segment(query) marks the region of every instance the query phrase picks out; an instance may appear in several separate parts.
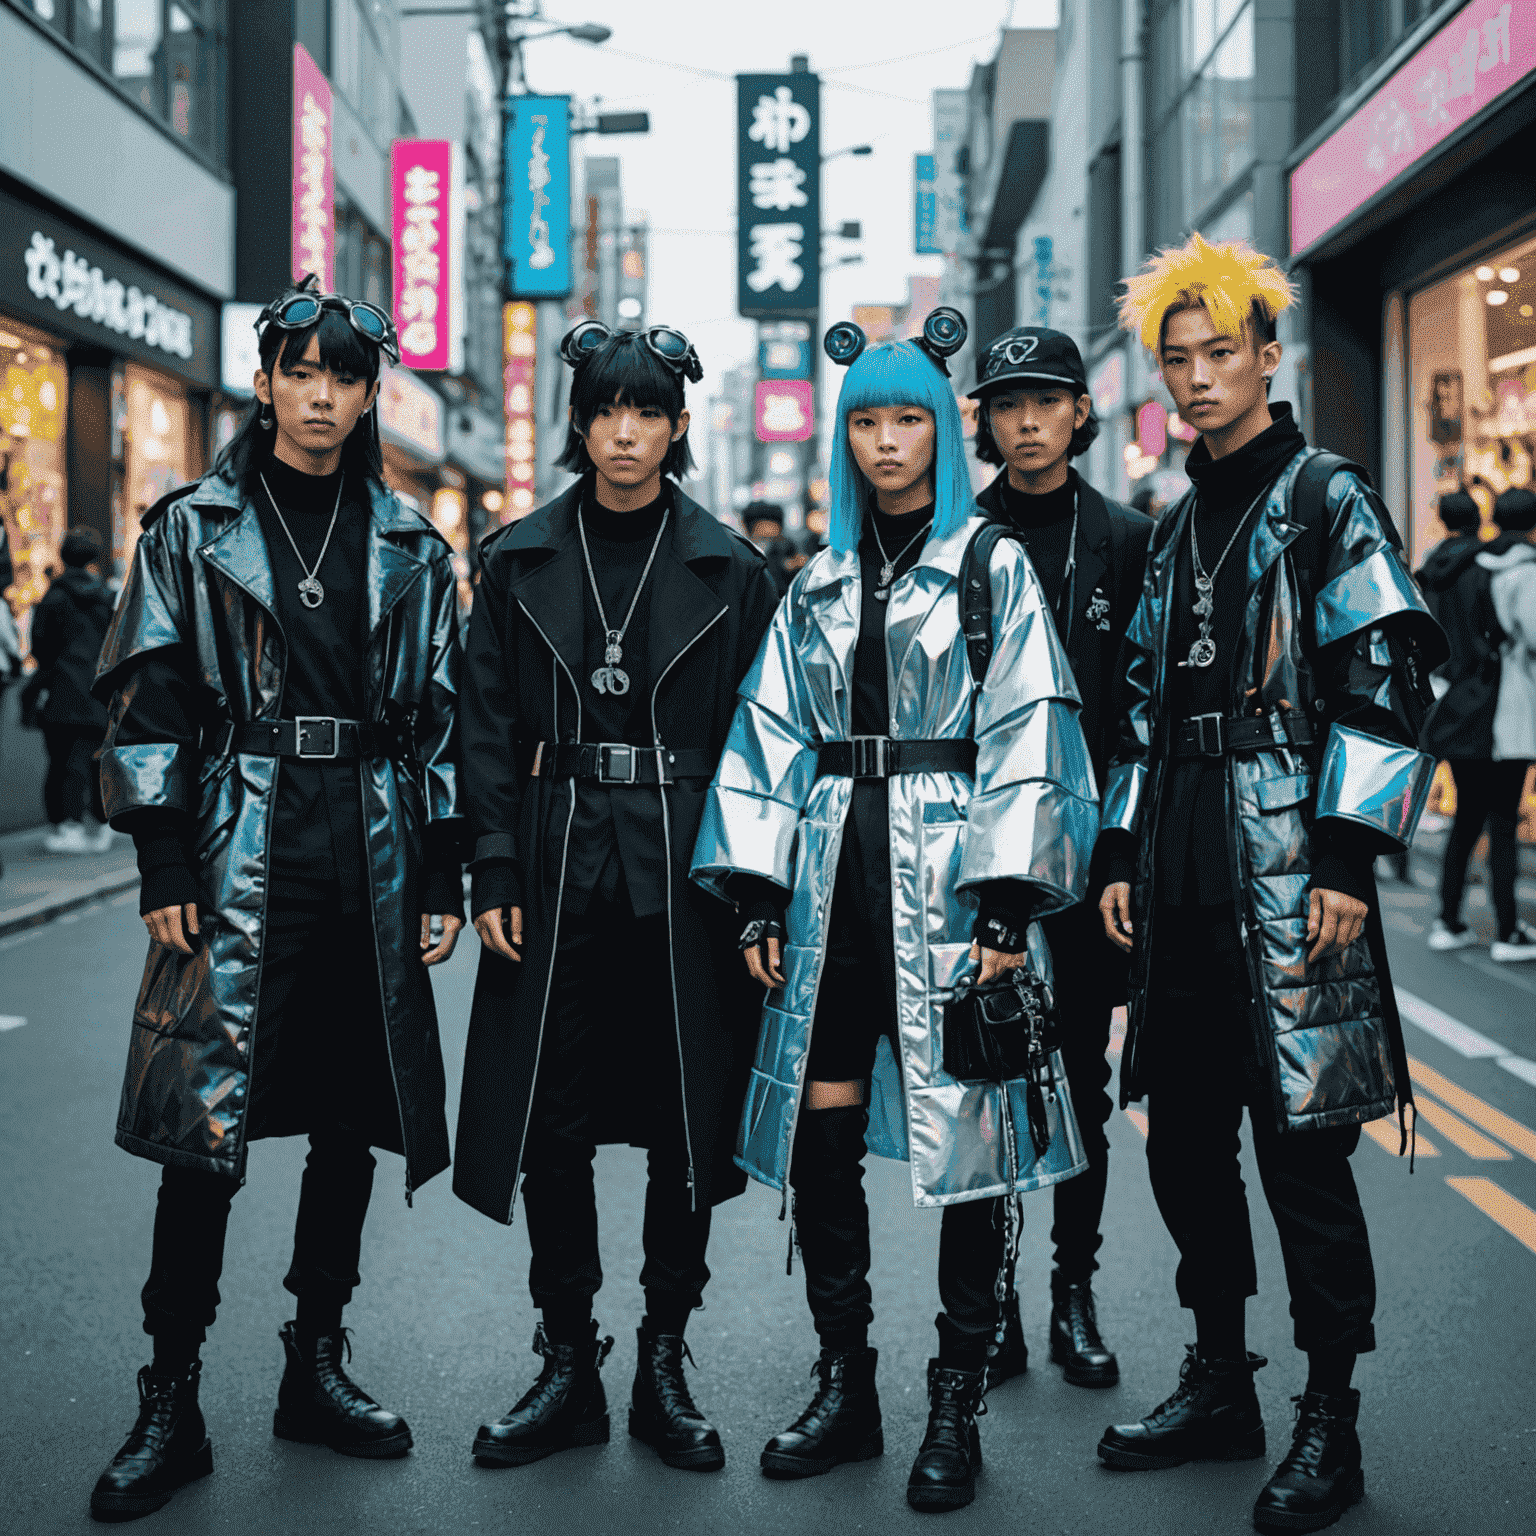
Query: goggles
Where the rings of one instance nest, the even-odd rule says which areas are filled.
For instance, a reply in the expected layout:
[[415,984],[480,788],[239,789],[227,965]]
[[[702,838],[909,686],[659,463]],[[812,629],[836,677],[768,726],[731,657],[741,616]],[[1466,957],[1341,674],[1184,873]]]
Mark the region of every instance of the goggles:
[[[915,343],[945,376],[949,376],[948,359],[964,345],[968,334],[968,326],[962,314],[951,306],[940,306],[929,314]],[[833,362],[845,367],[852,365],[867,347],[867,337],[863,329],[849,320],[835,325],[827,332],[823,342],[824,350]]]
[[318,293],[318,281],[311,273],[296,291],[284,296],[265,307],[254,324],[260,337],[269,325],[284,331],[304,330],[315,324],[326,309],[345,315],[354,331],[382,351],[391,363],[398,364],[400,359],[398,341],[393,321],[382,309],[370,303],[336,294]]
[[692,344],[684,334],[669,326],[657,325],[640,332],[622,331],[615,333],[599,320],[586,320],[576,325],[561,339],[560,352],[562,359],[573,368],[578,367],[605,346],[612,337],[634,337],[643,342],[650,352],[671,371],[691,382],[699,382],[703,376],[702,365]]

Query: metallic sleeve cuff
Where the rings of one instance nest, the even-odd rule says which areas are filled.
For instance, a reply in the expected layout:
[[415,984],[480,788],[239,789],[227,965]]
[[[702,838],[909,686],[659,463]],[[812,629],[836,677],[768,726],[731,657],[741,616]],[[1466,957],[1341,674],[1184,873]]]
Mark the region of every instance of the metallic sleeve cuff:
[[1402,612],[1424,613],[1424,604],[1406,568],[1393,550],[1382,547],[1332,580],[1318,594],[1315,606],[1316,642],[1321,648]]
[[1108,771],[1101,809],[1101,830],[1117,829],[1134,835],[1148,773],[1146,762],[1139,760],[1112,765]]
[[710,790],[696,842],[690,875],[695,882],[722,900],[729,900],[724,889],[725,880],[735,872],[763,877],[788,890],[793,888],[792,863],[800,812],[793,805],[717,784]]
[[967,810],[967,833],[957,887],[964,888],[992,880],[1016,880],[1030,886],[1032,921],[1081,901],[1086,889],[1089,865],[1098,830],[1098,806],[1093,802],[1047,780],[1014,784],[973,798]]
[[517,856],[516,838],[512,833],[489,833],[480,835],[476,840],[471,862],[476,863],[484,860],[502,858],[515,860]]
[[1316,818],[1333,817],[1362,824],[1405,846],[1411,841],[1425,804],[1435,768],[1435,759],[1430,755],[1337,724],[1331,730],[1323,759],[1315,813]]
[[196,814],[193,790],[202,758],[200,750],[179,743],[146,743],[105,749],[100,755],[99,766],[103,804],[109,821],[127,811],[144,807],[162,807]]

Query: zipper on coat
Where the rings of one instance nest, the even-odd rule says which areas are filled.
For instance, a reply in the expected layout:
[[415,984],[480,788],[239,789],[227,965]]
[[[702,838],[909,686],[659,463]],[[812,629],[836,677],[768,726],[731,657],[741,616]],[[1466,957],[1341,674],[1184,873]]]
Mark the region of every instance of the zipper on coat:
[[[686,1068],[681,1031],[675,957],[670,813],[666,784],[658,784],[662,812],[667,890],[667,936],[669,971],[673,1004],[674,1026],[678,1055],[680,1094],[688,1169],[687,1178],[691,1210],[697,1212],[697,1195],[686,1082]],[[670,671],[681,659],[729,610],[723,607],[703,628],[674,655],[654,685],[651,703],[653,738],[658,755],[665,750],[661,742],[656,712],[660,689]]]

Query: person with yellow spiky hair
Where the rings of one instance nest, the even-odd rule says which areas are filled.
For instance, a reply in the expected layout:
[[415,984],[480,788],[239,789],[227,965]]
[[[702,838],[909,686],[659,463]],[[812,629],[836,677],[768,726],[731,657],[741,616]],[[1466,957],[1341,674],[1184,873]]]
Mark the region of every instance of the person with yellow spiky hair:
[[1121,1103],[1148,1098],[1148,1174],[1180,1255],[1176,1287],[1197,1328],[1175,1393],[1143,1420],[1106,1429],[1097,1452],[1111,1468],[1155,1470],[1193,1460],[1263,1457],[1266,1440],[1252,1375],[1267,1362],[1246,1349],[1244,1308],[1258,1281],[1237,1152],[1242,1113],[1249,1110],[1256,1159],[1284,1256],[1296,1339],[1310,1366],[1292,1445],[1254,1507],[1259,1530],[1317,1530],[1363,1495],[1353,1364],[1374,1346],[1375,1285],[1368,1231],[1349,1163],[1363,1123],[1398,1112],[1406,1143],[1411,1090],[1372,876],[1373,857],[1410,841],[1435,765],[1416,745],[1445,640],[1419,598],[1389,514],[1360,467],[1308,446],[1288,407],[1267,398],[1282,355],[1275,320],[1295,299],[1284,272],[1245,242],[1209,243],[1199,236],[1156,255],[1125,284],[1120,320],[1154,353],[1182,418],[1201,432],[1186,466],[1193,488],[1161,517],[1151,539],[1144,591],[1126,636],[1125,708],[1105,786],[1094,881],[1107,934],[1131,956],[1128,1030],[1121,1063]]

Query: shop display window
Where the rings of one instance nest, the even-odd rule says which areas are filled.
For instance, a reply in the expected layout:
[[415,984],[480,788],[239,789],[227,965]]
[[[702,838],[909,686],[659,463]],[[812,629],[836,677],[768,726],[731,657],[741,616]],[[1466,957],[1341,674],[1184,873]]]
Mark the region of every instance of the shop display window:
[[170,490],[192,479],[190,404],[180,385],[148,369],[128,364],[123,375],[122,449],[123,471],[122,494],[114,500],[114,553],[119,572],[126,570],[141,530],[141,515]]
[[1409,551],[1416,565],[1445,532],[1434,512],[1438,495],[1465,488],[1480,505],[1484,537],[1493,537],[1492,510],[1496,496],[1510,487],[1531,487],[1536,446],[1536,238],[1528,237],[1411,296],[1408,307],[1411,424],[1409,433],[1412,500]]
[[58,546],[67,527],[66,463],[68,377],[60,342],[0,316],[0,507],[14,566],[13,584],[4,592],[15,613],[24,648],[28,647],[31,612],[48,587],[50,574],[58,565]]

